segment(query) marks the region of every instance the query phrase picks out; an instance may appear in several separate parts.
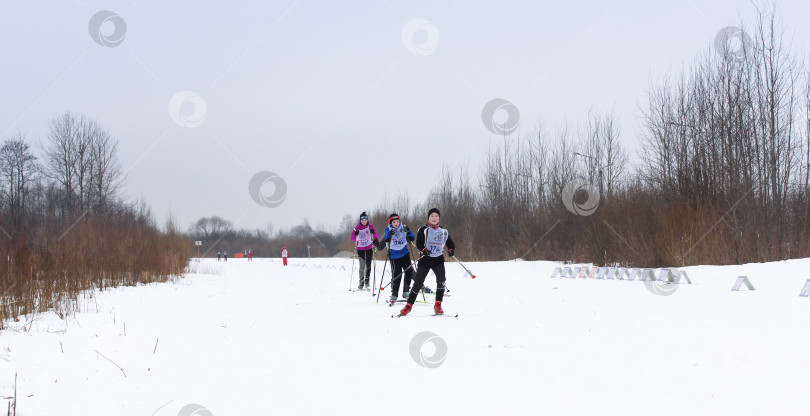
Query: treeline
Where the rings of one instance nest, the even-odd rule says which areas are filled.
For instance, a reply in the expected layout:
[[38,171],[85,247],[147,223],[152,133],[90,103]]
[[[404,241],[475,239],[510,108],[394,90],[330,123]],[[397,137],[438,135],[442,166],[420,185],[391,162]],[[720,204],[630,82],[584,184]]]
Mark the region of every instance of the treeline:
[[0,148],[0,292],[0,329],[6,319],[52,309],[63,315],[72,312],[82,290],[102,288],[164,280],[182,274],[187,262],[187,239],[170,223],[161,231],[145,205],[125,202],[119,195],[119,190],[126,179],[118,159],[117,141],[100,123],[81,115],[66,113],[51,120],[41,153],[42,157],[38,159],[23,133],[19,133],[5,140]]
[[[349,235],[349,228],[344,232],[330,232],[323,229],[315,229],[307,222],[287,230],[266,230],[236,229],[231,221],[218,216],[202,217],[190,227],[187,232],[190,239],[203,242],[199,252],[201,257],[216,257],[217,252],[228,252],[231,256],[236,253],[242,253],[246,250],[253,249],[255,257],[280,257],[281,248],[286,246],[289,252],[290,257],[330,257],[345,249],[351,250],[351,246],[346,247],[346,240]],[[187,254],[191,257],[197,257],[197,248]]]
[[567,127],[551,133],[542,124],[531,136],[504,137],[502,145],[491,151],[478,181],[471,182],[465,170],[444,173],[441,183],[425,201],[413,205],[405,198],[380,204],[373,219],[376,225],[389,211],[401,211],[407,223],[422,224],[429,205],[442,208],[442,222],[453,232],[459,257],[477,260],[544,259],[654,267],[669,265],[722,264],[769,261],[810,256],[810,121],[807,110],[810,105],[810,71],[785,40],[773,11],[761,12],[754,28],[744,30],[751,35],[736,54],[707,51],[684,73],[668,77],[650,87],[649,101],[643,111],[644,130],[639,156],[631,159],[619,141],[620,131],[614,115],[592,112],[572,133]]

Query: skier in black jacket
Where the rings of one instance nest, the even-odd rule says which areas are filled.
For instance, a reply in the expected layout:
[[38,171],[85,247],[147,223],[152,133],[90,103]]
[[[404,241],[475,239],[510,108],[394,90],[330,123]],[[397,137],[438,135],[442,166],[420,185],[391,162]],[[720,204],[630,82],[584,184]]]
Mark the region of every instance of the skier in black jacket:
[[434,309],[435,314],[440,315],[444,313],[441,306],[445,290],[445,274],[443,250],[446,244],[448,251],[448,255],[453,258],[455,245],[447,230],[439,226],[440,213],[437,208],[431,208],[428,213],[428,223],[420,228],[416,234],[416,246],[422,255],[417,263],[418,269],[405,307],[400,311],[400,315],[407,315],[411,310],[419,292],[422,288],[426,277],[430,270],[433,270],[436,276],[437,284]]

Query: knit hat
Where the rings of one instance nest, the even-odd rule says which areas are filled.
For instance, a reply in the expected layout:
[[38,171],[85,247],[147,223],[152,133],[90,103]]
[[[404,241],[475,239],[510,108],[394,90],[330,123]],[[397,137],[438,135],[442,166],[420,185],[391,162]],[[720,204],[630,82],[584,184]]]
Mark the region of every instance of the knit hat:
[[363,212],[362,212],[360,216],[360,220],[364,220],[362,219],[368,220],[368,216],[365,211]]
[[435,212],[436,214],[440,216],[441,215],[439,209],[434,207],[435,208],[431,208],[428,212],[428,216]]
[[399,214],[393,213],[389,216],[388,222],[389,224],[392,223],[393,220],[400,220]]

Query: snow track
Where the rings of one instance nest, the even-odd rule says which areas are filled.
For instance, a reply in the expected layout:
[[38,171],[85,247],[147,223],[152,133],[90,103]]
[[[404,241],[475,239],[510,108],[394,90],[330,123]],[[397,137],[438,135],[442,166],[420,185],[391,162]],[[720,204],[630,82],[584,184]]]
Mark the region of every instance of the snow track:
[[[190,402],[202,405],[215,416],[257,414],[450,414],[749,415],[804,415],[810,368],[810,299],[797,296],[810,273],[810,259],[737,266],[702,266],[685,268],[695,285],[680,284],[669,296],[654,295],[642,282],[548,278],[559,262],[497,262],[465,264],[479,276],[473,281],[452,261],[446,262],[448,282],[453,294],[442,305],[459,319],[392,319],[385,290],[378,305],[369,292],[348,292],[351,265],[348,259],[292,259],[286,268],[276,259],[191,262],[195,272],[176,282],[96,292],[81,302],[83,311],[64,320],[50,313],[7,324],[12,328],[0,333],[0,398],[12,396],[17,372],[18,415],[175,415]],[[730,292],[731,286],[738,275],[748,275],[757,291]],[[432,315],[432,304],[416,303],[412,315]],[[411,345],[427,336],[420,350]],[[413,409],[403,404],[417,398]],[[432,274],[425,283],[435,287]]]

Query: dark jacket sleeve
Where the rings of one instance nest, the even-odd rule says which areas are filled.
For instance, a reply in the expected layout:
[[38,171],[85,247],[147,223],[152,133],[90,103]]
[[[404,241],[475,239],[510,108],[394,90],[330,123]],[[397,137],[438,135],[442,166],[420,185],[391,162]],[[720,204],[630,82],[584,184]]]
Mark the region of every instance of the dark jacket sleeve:
[[447,248],[450,249],[455,249],[455,244],[450,235],[448,230],[448,237],[446,243]]
[[420,251],[422,251],[425,247],[425,234],[426,226],[424,226],[418,229],[416,236],[416,248]]

